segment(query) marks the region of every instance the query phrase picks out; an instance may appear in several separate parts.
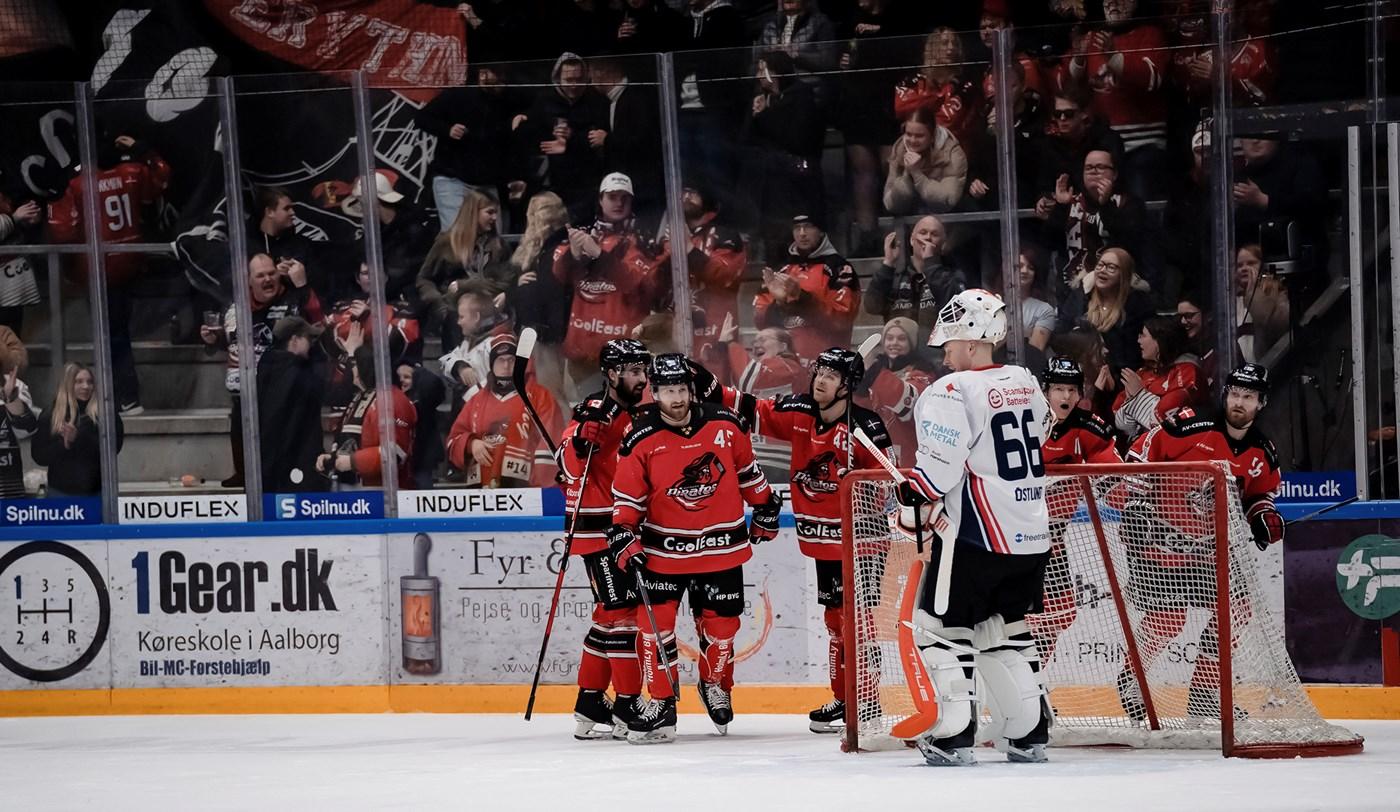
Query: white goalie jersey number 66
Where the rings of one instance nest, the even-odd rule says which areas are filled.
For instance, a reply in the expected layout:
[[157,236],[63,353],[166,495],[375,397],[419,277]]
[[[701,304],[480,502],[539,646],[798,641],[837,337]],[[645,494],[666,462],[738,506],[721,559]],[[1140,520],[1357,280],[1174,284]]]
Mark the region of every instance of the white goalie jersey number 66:
[[1044,553],[1049,549],[1048,514],[1046,505],[1044,468],[1041,451],[1049,408],[1035,377],[1024,368],[1007,365],[953,373],[937,380],[922,393],[914,407],[918,446],[915,475],[923,489],[940,497],[956,538],[996,553],[1018,555]]

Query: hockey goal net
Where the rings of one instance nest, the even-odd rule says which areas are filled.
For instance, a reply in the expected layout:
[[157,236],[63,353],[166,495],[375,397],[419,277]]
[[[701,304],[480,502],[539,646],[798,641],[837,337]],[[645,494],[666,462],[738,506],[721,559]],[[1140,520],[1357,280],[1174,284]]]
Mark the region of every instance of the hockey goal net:
[[[1221,748],[1225,756],[1282,757],[1346,754],[1361,751],[1362,737],[1323,720],[1299,680],[1285,648],[1281,618],[1259,589],[1258,558],[1234,483],[1223,463],[1171,463],[1163,464],[1052,466],[1046,472],[1053,547],[1044,580],[1043,611],[1029,617],[1056,715],[1051,745],[1113,744],[1140,747]],[[883,470],[856,471],[843,481],[847,726],[843,747],[851,751],[900,746],[891,731],[915,710],[899,654],[901,603],[914,601],[919,584],[909,582],[909,566],[920,557],[914,539],[897,530],[896,482]]]

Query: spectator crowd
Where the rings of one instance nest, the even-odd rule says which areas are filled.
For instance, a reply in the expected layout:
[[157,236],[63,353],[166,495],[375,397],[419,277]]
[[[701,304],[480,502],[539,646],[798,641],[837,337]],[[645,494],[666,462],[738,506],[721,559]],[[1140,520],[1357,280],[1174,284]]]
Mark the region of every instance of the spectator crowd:
[[[259,186],[249,206],[247,272],[264,490],[289,491],[380,484],[380,445],[391,444],[400,487],[550,485],[555,465],[513,385],[516,337],[527,326],[540,337],[525,386],[547,430],[556,436],[569,406],[599,388],[598,349],[611,338],[638,337],[655,351],[684,350],[726,383],[763,397],[805,389],[816,354],[878,335],[858,396],[883,416],[907,464],[913,399],[943,373],[940,356],[925,345],[938,310],[966,288],[1016,289],[1025,363],[1039,372],[1054,355],[1074,357],[1083,371],[1083,401],[1130,442],[1178,407],[1205,404],[1214,377],[1209,118],[1213,54],[1206,0],[986,0],[949,4],[913,0],[683,0],[479,0],[448,4],[460,11],[472,63],[466,85],[443,89],[413,114],[415,126],[434,141],[421,190],[387,168],[352,182],[335,205],[356,224],[373,208],[382,246],[377,279],[362,248],[318,241],[296,214],[306,204],[285,187]],[[1317,151],[1279,131],[1241,132],[1234,153],[1236,351],[1245,361],[1264,359],[1327,278],[1328,177]],[[0,356],[7,407],[0,415],[0,454],[32,433],[34,462],[50,466],[49,492],[92,493],[98,426],[92,370],[70,363],[48,412],[35,406],[22,380],[22,350]],[[173,170],[136,136],[103,134],[100,182],[105,216],[111,242],[159,237],[159,201]],[[1230,78],[1237,106],[1285,103],[1291,39],[1272,36],[1291,21],[1279,4],[1236,0]],[[0,244],[83,240],[80,180],[47,202],[0,183]],[[145,258],[115,253],[106,260],[115,403],[127,418],[142,413],[131,335],[131,296]],[[245,486],[238,316],[230,303],[197,301],[204,317],[188,337],[228,362],[230,488]],[[684,236],[670,232],[659,87],[655,52],[674,52],[676,109]],[[30,259],[0,257],[0,343],[22,329],[23,309],[40,301]],[[372,340],[387,328],[394,437],[382,437]],[[999,123],[991,47],[1003,28],[1014,43],[1004,82],[1010,121]],[[1015,162],[1014,216],[1005,211],[998,139],[1008,139]],[[1015,216],[1021,249],[1015,260],[1002,257],[998,217]],[[679,348],[671,325],[679,306],[689,311],[694,336]],[[675,268],[686,260],[689,301],[677,302]],[[760,462],[773,462],[784,449],[757,446]],[[374,314],[374,287],[384,289],[384,313]],[[4,496],[25,492],[0,476]]]

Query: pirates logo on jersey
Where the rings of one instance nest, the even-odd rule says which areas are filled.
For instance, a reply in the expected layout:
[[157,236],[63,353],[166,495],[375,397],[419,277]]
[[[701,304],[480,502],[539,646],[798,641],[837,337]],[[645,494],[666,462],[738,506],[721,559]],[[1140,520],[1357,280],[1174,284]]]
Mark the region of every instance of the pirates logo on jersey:
[[825,451],[810,460],[803,469],[792,476],[792,484],[800,488],[809,498],[816,499],[823,495],[836,492],[839,488],[838,480],[840,471],[836,463],[836,451]]
[[688,510],[697,511],[704,507],[704,501],[714,494],[725,471],[723,464],[714,452],[706,452],[686,466],[680,479],[666,491],[667,495]]

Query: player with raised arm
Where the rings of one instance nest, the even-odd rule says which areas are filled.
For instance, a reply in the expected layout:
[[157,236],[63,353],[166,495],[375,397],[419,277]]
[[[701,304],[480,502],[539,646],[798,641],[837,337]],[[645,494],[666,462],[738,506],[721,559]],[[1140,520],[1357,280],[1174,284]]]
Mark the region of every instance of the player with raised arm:
[[[1202,633],[1188,691],[1187,714],[1192,717],[1219,718],[1219,641],[1217,631],[1215,546],[1226,541],[1215,537],[1213,514],[1200,508],[1215,500],[1208,481],[1199,489],[1153,488],[1130,482],[1124,483],[1129,495],[1122,513],[1127,538],[1144,539],[1129,560],[1128,596],[1144,613],[1138,642],[1144,673],[1156,657],[1183,630],[1189,608],[1211,610],[1211,618]],[[1225,382],[1220,416],[1208,419],[1185,407],[1150,431],[1135,445],[1131,458],[1148,463],[1226,461],[1236,484],[1254,542],[1261,551],[1283,540],[1285,524],[1273,501],[1281,479],[1275,447],[1254,424],[1267,399],[1270,372],[1262,365],[1247,362],[1231,372]],[[1132,672],[1125,668],[1117,680],[1121,701],[1128,714],[1141,721],[1147,714]],[[1200,584],[1202,588],[1181,588],[1187,583]],[[1245,596],[1231,595],[1232,604]],[[1231,584],[1243,582],[1232,576]]]
[[[855,351],[835,346],[820,353],[812,365],[809,391],[760,400],[727,386],[719,397],[751,422],[755,433],[791,444],[790,495],[800,550],[815,561],[818,603],[824,608],[824,619],[829,635],[828,671],[834,699],[809,712],[809,729],[817,733],[841,732],[845,723],[845,658],[843,632],[844,595],[842,565],[840,482],[849,471],[879,467],[871,452],[852,440],[851,431],[858,427],[888,456],[892,441],[879,415],[853,402],[853,393],[865,375],[865,360]],[[712,376],[697,368],[699,388],[709,397],[713,391]],[[869,708],[865,713],[879,713],[877,708]]]
[[[559,445],[559,468],[565,487],[566,513],[578,512],[571,552],[582,557],[594,598],[593,621],[584,641],[578,676],[579,692],[575,708],[576,738],[583,740],[625,736],[625,724],[640,712],[642,682],[637,647],[637,596],[624,572],[618,570],[608,548],[608,528],[612,525],[613,501],[612,490],[620,443],[632,424],[632,412],[644,398],[650,354],[640,342],[633,339],[615,339],[603,344],[599,359],[606,383],[605,389],[584,399],[575,409]],[[605,693],[610,681],[617,696],[611,703]]]
[[[1042,458],[1045,465],[1110,464],[1123,462],[1115,449],[1113,432],[1107,423],[1088,409],[1083,397],[1083,371],[1072,357],[1058,356],[1049,360],[1041,381],[1050,409],[1051,422],[1042,450]],[[1073,624],[1077,613],[1075,592],[1065,551],[1065,532],[1073,515],[1081,503],[1078,480],[1068,477],[1049,486],[1046,497],[1050,520],[1051,550],[1046,570],[1042,609],[1029,620],[1043,662],[1047,664],[1052,660],[1059,636]]]
[[918,606],[910,619],[937,701],[937,721],[915,741],[930,765],[975,765],[972,747],[979,740],[977,683],[980,676],[991,721],[980,737],[991,740],[1014,762],[1043,762],[1052,717],[1033,638],[1024,618],[1039,604],[1050,543],[1042,457],[1048,405],[1034,376],[1022,367],[992,363],[993,348],[1005,338],[1007,313],[1000,298],[986,290],[972,289],[956,294],[940,311],[929,344],[944,348],[946,364],[955,371],[923,391],[914,409],[918,436],[917,465],[908,483],[900,487],[901,525],[932,524],[932,557],[925,569]]
[[[642,664],[652,700],[637,719],[629,722],[629,741],[638,745],[674,741],[677,699],[672,688],[675,671],[668,675],[660,665],[660,646],[665,646],[673,670],[677,661],[674,629],[680,598],[689,590],[692,608],[700,610],[700,627],[705,643],[700,662],[699,695],[717,729],[724,735],[733,715],[729,688],[733,680],[733,648],[744,606],[743,564],[752,557],[752,546],[776,536],[781,497],[772,490],[754,459],[747,421],[727,408],[695,400],[691,367],[683,354],[667,353],[654,358],[648,371],[654,402],[635,411],[631,429],[623,440],[612,490],[615,502],[609,544],[621,571],[638,571],[652,602],[655,620],[642,613]],[[745,525],[745,503],[754,506],[752,524]]]

